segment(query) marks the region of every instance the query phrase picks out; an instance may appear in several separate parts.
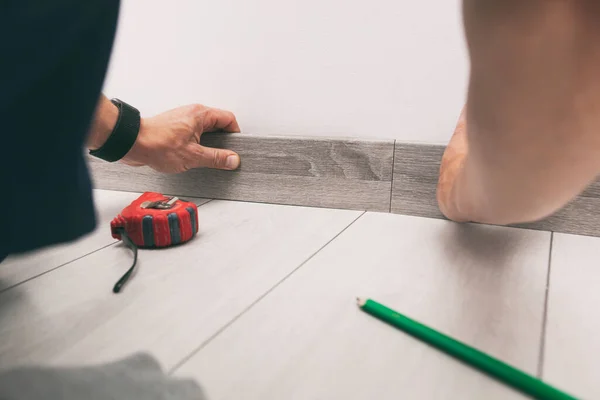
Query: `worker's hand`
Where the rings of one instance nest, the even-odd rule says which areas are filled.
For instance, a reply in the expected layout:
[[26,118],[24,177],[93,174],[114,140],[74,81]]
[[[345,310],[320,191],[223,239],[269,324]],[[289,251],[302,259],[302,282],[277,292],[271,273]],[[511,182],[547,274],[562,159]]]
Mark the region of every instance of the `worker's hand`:
[[160,172],[175,173],[186,171],[193,168],[204,167],[231,170],[238,168],[240,161],[239,157],[235,152],[228,150],[209,148],[200,145],[200,136],[205,132],[223,131],[228,132],[239,132],[240,130],[234,114],[228,111],[206,107],[202,105],[188,105],[168,111],[153,117],[142,119],[138,136],[135,144],[122,160],[126,164],[134,166],[146,165]]
[[461,113],[453,135],[445,151],[441,162],[439,179],[437,189],[437,198],[439,207],[442,213],[449,219],[459,222],[466,222],[467,220],[457,208],[454,189],[459,173],[463,167],[468,151],[467,129],[466,116],[466,106]]

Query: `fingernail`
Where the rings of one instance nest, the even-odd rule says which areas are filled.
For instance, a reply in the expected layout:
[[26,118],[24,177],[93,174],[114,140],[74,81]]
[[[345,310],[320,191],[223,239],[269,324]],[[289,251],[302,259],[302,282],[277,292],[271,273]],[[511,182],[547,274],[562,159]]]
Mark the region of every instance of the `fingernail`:
[[235,169],[239,166],[240,160],[239,161],[239,156],[235,155],[231,155],[227,157],[226,162],[226,167],[229,169]]

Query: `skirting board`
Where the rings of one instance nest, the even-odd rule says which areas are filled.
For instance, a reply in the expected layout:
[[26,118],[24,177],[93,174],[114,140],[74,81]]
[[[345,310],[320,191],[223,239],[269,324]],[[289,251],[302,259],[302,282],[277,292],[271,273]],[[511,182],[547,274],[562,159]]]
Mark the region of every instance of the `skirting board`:
[[[395,149],[392,195],[391,212],[395,213],[436,218],[443,218],[436,201],[436,189],[440,163],[445,147],[440,145],[415,144],[396,142]],[[516,225],[525,228],[593,236],[600,236],[600,182],[596,181],[574,200],[552,216],[544,220],[533,223]]]
[[[240,154],[242,162],[238,171],[224,171],[198,169],[179,174],[160,174],[146,167],[131,167],[121,164],[110,164],[89,156],[95,188],[128,191],[157,191],[184,196],[306,206],[387,212],[433,218],[444,218],[437,207],[436,188],[440,162],[445,146],[402,142],[391,140],[372,140],[286,136],[282,137],[219,133],[202,135],[202,144],[206,146],[232,149]],[[526,228],[600,237],[600,182],[595,182],[584,192],[556,214],[542,221],[518,226]]]
[[243,134],[219,134],[203,134],[201,144],[210,147],[226,148],[239,152],[242,163],[237,171],[222,171],[206,169],[194,169],[181,174],[162,174],[145,167],[130,167],[120,164],[110,164],[90,157],[95,187],[104,189],[138,191],[160,191],[164,193],[207,198],[346,209],[378,211],[389,211],[392,179],[393,140],[370,140],[259,136]]

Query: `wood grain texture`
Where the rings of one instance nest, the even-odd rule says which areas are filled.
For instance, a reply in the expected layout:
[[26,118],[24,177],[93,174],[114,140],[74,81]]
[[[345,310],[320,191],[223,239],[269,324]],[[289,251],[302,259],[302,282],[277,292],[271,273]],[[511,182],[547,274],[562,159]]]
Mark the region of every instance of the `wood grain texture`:
[[550,380],[579,398],[588,399],[600,399],[600,383],[598,379],[600,368],[600,335],[600,315],[597,308],[600,303],[600,238],[585,237],[561,234],[555,234],[554,237],[548,296],[548,305],[543,372],[544,379]]
[[[211,147],[231,148],[242,154],[242,165],[239,171],[230,172],[202,169],[175,175],[159,174],[148,168],[134,168],[119,164],[109,164],[90,157],[90,165],[97,188],[132,191],[155,190],[170,194],[281,204],[377,211],[433,218],[444,218],[437,205],[436,189],[440,163],[445,147],[441,145],[417,143],[404,143],[385,140],[371,141],[343,139],[256,136],[239,134],[204,134],[202,143]],[[569,204],[547,219],[535,223],[515,225],[522,228],[595,236],[600,236],[600,180],[597,180]]]
[[168,370],[191,352],[297,267],[361,214],[356,211],[293,207],[237,202],[212,201],[199,208],[199,234],[191,241],[179,246],[158,250],[140,250],[137,271],[122,293],[115,295],[111,290],[115,282],[129,267],[132,259],[130,251],[120,244],[108,247],[0,294],[0,367],[29,363],[83,365],[110,361],[139,351],[152,353]]
[[[438,207],[436,197],[436,190],[440,163],[445,147],[440,145],[421,144],[396,142],[395,149],[391,208],[391,212],[401,214],[435,218],[444,218]],[[523,228],[596,236],[600,236],[600,181],[595,181],[579,196],[563,208],[548,218],[534,223],[515,225]]]
[[358,310],[355,303],[355,296],[370,297],[532,373],[536,373],[539,354],[550,238],[550,233],[510,228],[473,225],[457,225],[446,221],[376,213],[367,213],[176,371],[177,376],[191,376],[199,379],[212,400],[237,399],[347,399],[502,399],[522,397],[506,387]]
[[583,197],[600,199],[600,179],[598,179],[588,186],[581,195]]
[[594,236],[600,236],[600,198],[584,196],[584,194],[592,194],[598,183],[594,183],[586,192],[579,196],[553,215],[539,222],[517,225],[520,227],[581,235]]
[[[93,232],[74,242],[49,247],[21,255],[8,257],[4,262],[0,263],[0,291],[43,273],[115,242],[111,235],[109,226],[110,222],[121,210],[138,197],[141,193],[132,193],[101,190],[94,190],[93,195],[97,213],[97,227]],[[197,204],[203,204],[209,200],[203,199],[190,199]]]
[[241,167],[236,171],[221,171],[206,169],[197,169],[176,175],[160,174],[146,167],[134,168],[119,164],[111,164],[89,157],[96,188],[117,190],[157,190],[167,193],[210,198],[320,207],[381,211],[389,211],[393,150],[393,140],[366,140],[325,138],[254,136],[243,134],[203,134],[202,144],[211,147],[228,148],[241,154]]
[[397,141],[395,145],[391,209],[393,213],[426,217],[435,218],[443,218],[443,214],[439,210],[436,198],[436,190],[439,173],[440,162],[444,151],[444,146],[435,145],[402,143]]

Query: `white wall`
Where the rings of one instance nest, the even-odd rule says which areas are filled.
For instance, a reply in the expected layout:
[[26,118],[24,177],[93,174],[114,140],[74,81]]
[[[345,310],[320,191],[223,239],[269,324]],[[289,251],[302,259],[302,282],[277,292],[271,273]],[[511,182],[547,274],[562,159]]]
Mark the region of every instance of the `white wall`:
[[448,140],[465,98],[468,73],[468,60],[464,42],[459,0],[123,0],[117,38],[105,89],[106,95],[120,98],[138,107],[144,115],[151,115],[179,105],[196,102],[235,111],[244,132],[260,134],[293,134],[395,138],[405,140],[443,143]]

